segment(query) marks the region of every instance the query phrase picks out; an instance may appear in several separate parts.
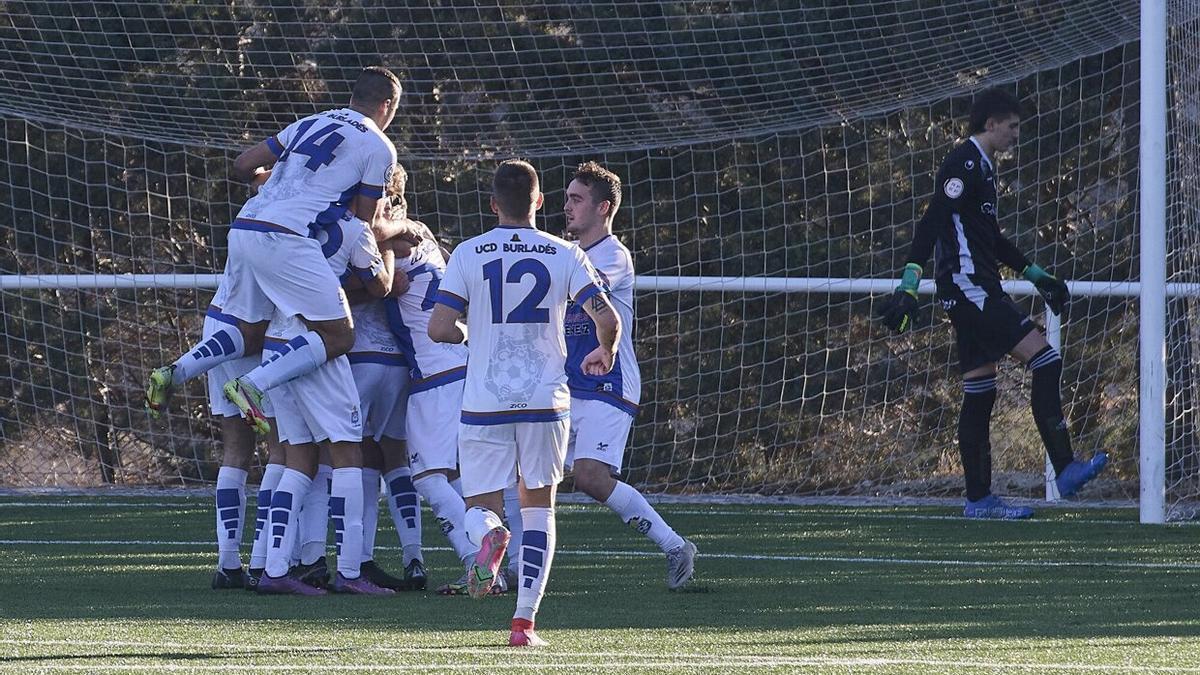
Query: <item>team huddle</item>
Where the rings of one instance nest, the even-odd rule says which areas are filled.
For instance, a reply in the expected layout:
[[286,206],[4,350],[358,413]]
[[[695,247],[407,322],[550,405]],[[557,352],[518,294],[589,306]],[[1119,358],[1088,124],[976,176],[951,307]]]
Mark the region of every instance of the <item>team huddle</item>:
[[[175,362],[152,371],[145,398],[152,415],[161,414],[174,388],[207,372],[212,413],[220,419],[224,453],[216,490],[218,561],[213,588],[248,588],[262,594],[322,595],[328,591],[376,596],[427,588],[421,538],[421,500],[426,502],[464,567],[437,591],[481,597],[517,592],[509,644],[522,647],[544,644],[533,628],[556,548],[554,491],[568,469],[574,471],[577,486],[655,542],[667,556],[667,586],[678,589],[692,579],[696,546],[673,531],[638,491],[617,478],[642,387],[633,345],[633,264],[628,250],[611,233],[621,196],[620,178],[592,161],[579,167],[562,207],[573,243],[535,229],[535,215],[544,206],[537,173],[526,161],[506,160],[495,169],[491,206],[499,221],[494,228],[446,252],[426,226],[407,217],[406,174],[384,132],[395,115],[401,87],[392,72],[368,67],[356,81],[349,107],[308,116],[236,157],[231,173],[257,189],[231,225],[225,274],[206,314],[202,339]],[[249,570],[243,570],[241,552],[246,480],[257,434],[268,434],[269,459],[262,478]],[[373,554],[381,481],[403,551],[404,572],[394,577],[375,563]],[[336,571],[331,575],[325,562],[328,520],[335,530]]]

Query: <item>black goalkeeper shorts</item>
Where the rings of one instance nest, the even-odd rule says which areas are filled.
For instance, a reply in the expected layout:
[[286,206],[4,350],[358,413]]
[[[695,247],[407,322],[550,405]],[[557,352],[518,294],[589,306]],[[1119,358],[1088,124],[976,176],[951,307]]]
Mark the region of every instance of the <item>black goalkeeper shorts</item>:
[[987,364],[996,362],[1013,350],[1019,342],[1038,327],[998,285],[978,286],[963,275],[955,275],[955,280],[937,280],[937,300],[949,316],[955,331],[960,373],[965,373]]

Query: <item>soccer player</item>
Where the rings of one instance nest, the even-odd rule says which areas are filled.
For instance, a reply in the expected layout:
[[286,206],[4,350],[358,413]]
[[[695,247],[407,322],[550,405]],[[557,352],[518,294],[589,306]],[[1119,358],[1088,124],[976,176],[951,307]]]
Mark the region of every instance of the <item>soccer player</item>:
[[479,599],[490,592],[511,536],[498,515],[503,509],[503,489],[519,480],[523,532],[519,551],[520,577],[509,645],[538,646],[546,644],[535,632],[535,616],[546,586],[555,548],[554,492],[563,475],[570,410],[565,364],[564,316],[568,298],[582,306],[596,324],[599,346],[582,360],[583,372],[599,376],[611,370],[621,330],[620,320],[608,299],[598,288],[595,272],[581,248],[535,228],[535,213],[544,204],[536,171],[525,161],[511,160],[501,163],[494,174],[491,207],[500,220],[495,228],[460,244],[448,264],[427,329],[431,340],[458,345],[466,337],[457,321],[468,308],[469,351],[459,430],[461,480],[468,508],[464,524],[470,540],[480,548],[468,575],[469,594]]
[[336,222],[349,207],[360,219],[373,224],[388,176],[396,160],[396,149],[383,132],[395,116],[401,90],[398,79],[389,70],[376,67],[365,69],[355,83],[349,107],[308,116],[237,156],[230,174],[248,182],[269,170],[269,177],[240,210],[229,235],[229,251],[221,286],[226,298],[222,311],[239,323],[222,328],[169,365],[152,371],[145,401],[150,410],[161,410],[171,389],[222,362],[260,351],[268,322],[275,314],[301,317],[306,329],[290,340],[287,349],[222,387],[225,395],[260,434],[269,428],[261,409],[263,391],[308,372],[351,349],[354,338],[345,296],[313,233]]
[[640,398],[641,379],[633,343],[634,307],[634,268],[629,250],[612,234],[612,224],[621,201],[621,181],[617,175],[594,162],[581,163],[567,189],[564,210],[567,232],[575,237],[596,270],[617,311],[624,329],[611,372],[598,376],[583,373],[582,361],[598,344],[595,326],[583,307],[572,303],[567,309],[565,330],[568,353],[566,369],[571,396],[571,422],[566,465],[574,472],[576,487],[615,512],[624,522],[651,539],[667,556],[667,587],[674,591],[688,582],[693,575],[696,546],[676,533],[634,487],[618,480],[625,448]]
[[401,241],[396,246],[396,276],[407,278],[409,285],[406,292],[392,294],[398,297],[385,303],[389,324],[410,365],[411,380],[407,414],[408,452],[407,464],[411,468],[415,489],[429,504],[439,525],[464,567],[463,578],[438,587],[439,595],[456,595],[466,590],[466,573],[480,548],[469,541],[464,527],[465,505],[463,498],[451,485],[450,478],[459,463],[458,419],[462,410],[464,379],[466,375],[468,350],[461,344],[437,344],[428,335],[429,320],[447,265],[443,251],[432,234],[426,230],[419,245],[412,247]]
[[1032,508],[1010,505],[991,492],[990,420],[996,396],[997,361],[1008,353],[1030,369],[1032,377],[1031,406],[1035,423],[1055,471],[1060,496],[1070,497],[1102,471],[1108,460],[1107,453],[1097,452],[1089,461],[1076,461],[1060,398],[1061,358],[1037,327],[1001,288],[999,266],[1002,262],[1033,283],[1054,314],[1061,314],[1069,301],[1068,285],[1027,259],[1000,230],[996,217],[997,193],[995,158],[1018,142],[1021,107],[1016,97],[996,87],[979,93],[970,112],[969,139],[953,149],[938,170],[935,192],[924,216],[917,225],[900,285],[881,307],[880,316],[885,326],[902,333],[910,327],[918,307],[917,291],[925,262],[934,251],[937,301],[948,313],[954,329],[964,392],[958,425],[958,439],[966,486],[966,518],[1022,519],[1032,516]]
[[[408,359],[390,329],[384,304],[387,300],[374,297],[361,288],[348,291],[355,328],[355,343],[348,356],[358,393],[363,417],[363,474],[364,528],[362,573],[376,585],[394,590],[424,590],[427,582],[421,543],[421,516],[418,497],[413,485],[406,444],[406,414],[410,376]],[[389,574],[373,560],[381,473],[388,490],[388,506],[401,543],[405,571],[402,579]],[[384,222],[407,219],[407,203],[404,196],[408,172],[398,163],[389,179],[382,216]],[[410,284],[406,274],[395,274],[391,294],[403,293]],[[393,265],[393,240],[380,243],[382,255]]]
[[[337,545],[337,572],[331,589],[337,592],[380,596],[394,592],[377,586],[361,574],[363,539],[362,416],[349,362],[345,356],[340,356],[311,372],[271,389],[271,399],[287,465],[272,495],[268,523],[270,530],[265,571],[256,588],[259,594],[292,594],[315,595],[323,592],[288,574],[292,555],[290,544],[298,508],[305,500],[317,472],[318,442],[328,450],[333,468],[329,484],[329,510],[334,522]],[[325,229],[324,250],[330,255],[327,264],[331,270],[346,270],[358,276],[371,294],[381,298],[391,290],[393,274],[366,223],[345,210],[343,218]],[[305,330],[297,316],[280,317],[271,322],[264,348],[271,351],[289,349],[294,335]]]

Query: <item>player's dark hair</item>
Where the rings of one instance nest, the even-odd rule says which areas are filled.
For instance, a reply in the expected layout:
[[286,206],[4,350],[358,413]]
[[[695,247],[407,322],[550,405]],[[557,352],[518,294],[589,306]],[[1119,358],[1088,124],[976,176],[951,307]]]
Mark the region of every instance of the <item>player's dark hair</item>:
[[376,105],[385,101],[398,99],[402,89],[400,82],[396,75],[387,69],[379,66],[369,66],[362,71],[355,82],[351,96],[351,104]]
[[588,187],[595,202],[609,201],[611,205],[609,214],[615,214],[621,202],[621,179],[614,173],[606,169],[594,161],[588,161],[578,166],[572,180],[577,180],[583,185]]
[[539,182],[536,170],[531,164],[522,160],[506,160],[498,166],[493,179],[493,196],[501,217],[524,218],[530,211],[539,189]]
[[1003,119],[1013,115],[1021,116],[1021,105],[1015,96],[1000,88],[989,88],[977,95],[972,105],[969,118],[968,133],[972,135],[985,131],[988,119]]

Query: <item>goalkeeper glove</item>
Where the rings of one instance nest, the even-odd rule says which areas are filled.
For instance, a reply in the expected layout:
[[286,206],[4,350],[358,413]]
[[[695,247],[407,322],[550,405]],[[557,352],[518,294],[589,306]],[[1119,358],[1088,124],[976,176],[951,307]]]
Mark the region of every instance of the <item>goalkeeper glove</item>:
[[915,263],[908,263],[905,267],[900,284],[894,292],[883,304],[877,314],[882,323],[889,328],[899,333],[903,333],[910,328],[917,315],[919,305],[917,291],[922,273],[922,266]]
[[1069,289],[1066,283],[1047,272],[1036,264],[1030,264],[1023,270],[1022,275],[1025,279],[1033,283],[1047,305],[1056,316],[1061,316],[1065,310],[1070,299]]

